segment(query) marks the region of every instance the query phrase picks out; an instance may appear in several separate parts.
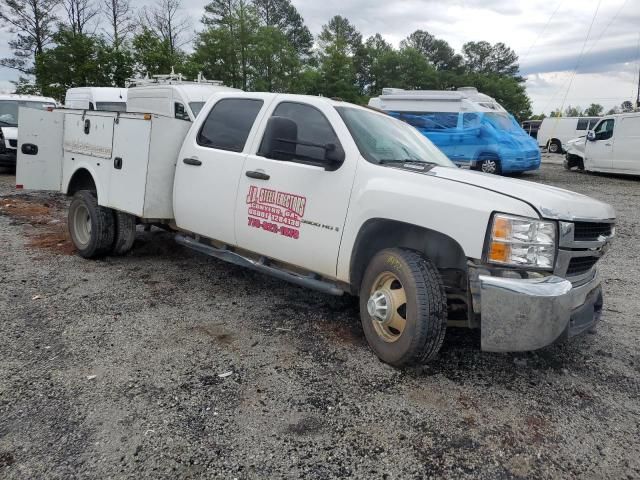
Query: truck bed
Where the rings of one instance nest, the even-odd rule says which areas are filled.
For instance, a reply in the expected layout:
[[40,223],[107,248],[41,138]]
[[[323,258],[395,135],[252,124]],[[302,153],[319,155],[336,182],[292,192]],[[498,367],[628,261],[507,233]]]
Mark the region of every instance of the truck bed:
[[56,109],[49,112],[22,108],[18,144],[17,185],[25,189],[54,190],[67,193],[71,180],[83,170],[90,172],[95,180],[100,205],[127,212],[141,218],[152,219],[173,219],[173,183],[177,158],[185,136],[191,126],[191,122],[149,114],[106,112],[92,112],[81,110]]

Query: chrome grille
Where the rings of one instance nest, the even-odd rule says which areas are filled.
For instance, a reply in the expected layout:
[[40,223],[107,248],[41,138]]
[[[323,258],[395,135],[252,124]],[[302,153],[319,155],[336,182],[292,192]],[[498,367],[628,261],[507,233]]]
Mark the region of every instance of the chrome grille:
[[613,224],[609,223],[583,222],[576,222],[574,225],[574,240],[583,241],[597,241],[602,236],[607,237],[611,236],[613,229]]
[[576,285],[587,282],[593,277],[597,263],[606,251],[615,233],[614,225],[611,220],[599,222],[595,221],[583,222],[559,222],[559,246],[554,273],[561,277],[566,278]]

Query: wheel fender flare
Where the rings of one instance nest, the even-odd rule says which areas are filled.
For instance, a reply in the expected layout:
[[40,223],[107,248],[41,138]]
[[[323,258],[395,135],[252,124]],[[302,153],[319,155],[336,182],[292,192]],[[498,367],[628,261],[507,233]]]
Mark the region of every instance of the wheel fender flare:
[[86,162],[82,162],[77,165],[74,171],[70,176],[62,192],[67,195],[73,195],[76,191],[70,191],[72,185],[82,177],[82,181],[85,181],[89,177],[95,187],[97,197],[101,206],[105,204],[101,201],[105,199],[105,193],[104,188],[100,182],[95,180],[99,178],[97,174],[95,167]]

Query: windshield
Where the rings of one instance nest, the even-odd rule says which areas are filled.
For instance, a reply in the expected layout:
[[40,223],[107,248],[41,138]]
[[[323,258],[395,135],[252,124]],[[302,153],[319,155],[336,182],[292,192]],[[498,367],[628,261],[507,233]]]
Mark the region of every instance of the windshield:
[[0,100],[0,123],[5,126],[18,126],[19,107],[24,107],[43,110],[49,108],[55,108],[55,104],[46,102],[36,101],[5,100],[4,100]]
[[343,107],[335,107],[342,118],[354,139],[362,156],[368,161],[377,164],[394,161],[400,162],[405,161],[431,163],[443,166],[451,167],[455,166],[446,156],[425,137],[414,128],[403,122],[386,115],[355,108]]
[[202,109],[205,103],[206,102],[190,102],[189,105],[191,109],[194,116],[194,118],[198,116],[199,113]]
[[96,109],[100,111],[125,112],[126,110],[126,102],[96,102]]
[[519,131],[521,127],[515,121],[511,116],[506,113],[497,113],[489,112],[484,114],[485,118],[487,118],[492,125],[498,129],[511,132]]

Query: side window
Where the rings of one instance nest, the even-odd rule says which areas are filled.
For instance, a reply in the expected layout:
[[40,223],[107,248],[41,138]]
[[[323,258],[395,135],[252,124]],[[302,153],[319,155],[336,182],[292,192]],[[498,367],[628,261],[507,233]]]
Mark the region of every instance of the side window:
[[596,128],[595,132],[596,136],[596,140],[606,140],[612,138],[613,134],[614,124],[614,119],[608,119],[601,122]]
[[418,129],[428,131],[440,131],[450,129],[456,129],[458,121],[458,113],[416,112],[390,112],[391,115],[401,120]]
[[175,102],[174,107],[174,114],[176,119],[190,121],[190,119],[187,111],[184,105],[185,104],[183,104],[179,102]]
[[92,101],[91,103],[90,101],[89,105],[89,109],[90,111],[94,111],[95,109],[95,107]]
[[263,105],[263,101],[254,99],[235,99],[231,98],[221,100],[214,105],[197,136],[197,142],[200,146],[235,152],[242,152],[252,127],[259,112]]
[[577,130],[587,130],[589,121],[588,119],[579,119],[577,125]]
[[[314,107],[303,104],[288,102],[281,102],[273,112],[273,116],[279,116],[288,118],[295,121],[298,127],[298,141],[323,145],[330,144],[341,145],[331,125],[323,113]],[[302,159],[322,161],[325,157],[325,149],[318,147],[299,144],[296,147],[296,155]]]
[[591,129],[593,129],[598,122],[600,120],[597,118],[593,118],[595,119],[590,119],[588,128]]
[[481,122],[481,117],[479,113],[468,112],[470,113],[463,113],[463,128],[465,129],[472,128],[476,128],[480,126]]

